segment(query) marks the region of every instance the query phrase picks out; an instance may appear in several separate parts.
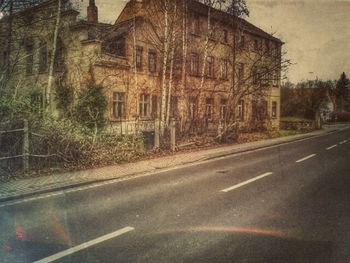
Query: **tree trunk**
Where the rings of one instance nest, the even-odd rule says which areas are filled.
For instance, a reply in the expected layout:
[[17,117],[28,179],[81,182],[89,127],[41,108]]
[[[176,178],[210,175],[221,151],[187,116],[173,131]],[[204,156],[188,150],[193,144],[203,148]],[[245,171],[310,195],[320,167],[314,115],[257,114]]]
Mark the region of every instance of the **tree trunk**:
[[52,91],[52,87],[54,76],[54,69],[56,56],[58,39],[59,29],[61,18],[62,3],[61,0],[58,0],[57,14],[55,27],[54,31],[53,48],[52,55],[50,63],[49,72],[48,83],[47,85],[45,95],[46,93],[46,105],[45,105],[50,114],[51,113],[53,112],[53,107],[52,102],[53,104]]
[[164,33],[163,54],[163,69],[162,73],[161,92],[161,108],[160,129],[160,135],[163,136],[164,134],[165,129],[166,113],[166,103],[167,99],[166,84],[166,77],[169,52],[169,44],[168,40],[169,32],[169,27],[168,0],[165,0],[165,5],[164,18],[165,24],[164,29]]
[[183,8],[182,29],[182,72],[181,76],[180,95],[179,105],[180,109],[179,108],[180,116],[180,130],[182,133],[184,129],[185,113],[185,98],[186,72],[187,52],[187,47],[188,49],[187,42],[187,6],[186,1],[188,0],[183,0]]

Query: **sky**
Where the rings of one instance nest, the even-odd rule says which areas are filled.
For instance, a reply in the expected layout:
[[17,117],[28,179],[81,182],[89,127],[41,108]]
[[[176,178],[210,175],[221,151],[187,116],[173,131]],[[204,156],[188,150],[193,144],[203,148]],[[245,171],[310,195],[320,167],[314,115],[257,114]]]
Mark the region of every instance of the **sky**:
[[[345,71],[349,77],[350,73],[350,35],[350,0],[345,1],[335,0],[246,0],[250,11],[250,16],[246,19],[269,33],[272,33],[286,43],[283,48],[286,53],[285,58],[291,60],[293,64],[290,68],[287,76],[290,81],[295,82],[317,78],[325,80],[332,79],[338,79],[341,73]],[[127,1],[125,0],[96,0],[99,10],[100,20],[104,22],[114,22]],[[79,0],[83,11],[89,0]]]

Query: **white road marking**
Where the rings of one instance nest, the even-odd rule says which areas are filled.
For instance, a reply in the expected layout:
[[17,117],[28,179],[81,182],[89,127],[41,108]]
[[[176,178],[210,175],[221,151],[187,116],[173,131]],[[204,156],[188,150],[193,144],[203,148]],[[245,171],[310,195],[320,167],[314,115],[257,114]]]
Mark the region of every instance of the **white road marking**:
[[35,262],[33,263],[49,263],[75,253],[79,251],[83,250],[95,245],[122,235],[129,232],[134,230],[134,228],[132,227],[126,227],[124,228],[109,234],[103,236],[93,240],[87,242],[58,253]]
[[221,190],[221,192],[225,192],[226,193],[239,188],[246,185],[256,181],[264,178],[268,176],[270,176],[274,173],[270,172],[269,172],[264,174],[263,174],[259,176],[246,181],[238,184],[236,185],[223,190]]
[[338,146],[339,145],[334,145],[329,147],[325,150],[330,150]]
[[348,142],[348,140],[345,140],[339,143],[340,145],[344,144]]
[[307,160],[312,158],[316,156],[316,154],[311,154],[313,155],[310,155],[295,162],[298,163],[299,163]]

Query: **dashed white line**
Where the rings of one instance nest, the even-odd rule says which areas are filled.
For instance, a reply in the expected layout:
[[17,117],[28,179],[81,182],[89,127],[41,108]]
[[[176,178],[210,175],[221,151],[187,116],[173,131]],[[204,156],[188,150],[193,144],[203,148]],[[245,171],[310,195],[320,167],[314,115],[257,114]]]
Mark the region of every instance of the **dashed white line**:
[[299,163],[307,160],[312,158],[316,156],[316,154],[311,154],[313,155],[310,155],[306,157],[296,161],[296,163]]
[[134,230],[134,228],[132,227],[126,227],[124,228],[119,230],[95,239],[82,244],[71,248],[53,255],[40,260],[33,262],[36,263],[49,263],[57,260],[67,256],[88,248],[95,245],[122,235],[129,232]]
[[327,148],[326,149],[326,150],[330,150],[338,146],[339,145],[335,145],[331,146]]
[[339,143],[340,145],[344,144],[348,142],[348,140],[345,140]]
[[225,192],[226,193],[234,190],[251,183],[264,178],[268,176],[270,176],[274,173],[270,172],[267,172],[269,173],[266,173],[251,179],[246,181],[233,186],[225,189],[221,190],[221,192]]

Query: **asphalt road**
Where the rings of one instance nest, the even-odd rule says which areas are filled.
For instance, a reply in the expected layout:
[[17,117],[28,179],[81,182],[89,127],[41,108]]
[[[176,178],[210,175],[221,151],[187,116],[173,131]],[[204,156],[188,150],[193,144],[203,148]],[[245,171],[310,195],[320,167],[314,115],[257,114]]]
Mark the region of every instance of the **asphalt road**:
[[238,155],[229,156],[122,182],[95,185],[42,196],[34,200],[24,200],[18,203],[0,204],[0,262],[146,262],[269,262],[304,262],[309,263],[350,262],[350,129],[302,141]]

